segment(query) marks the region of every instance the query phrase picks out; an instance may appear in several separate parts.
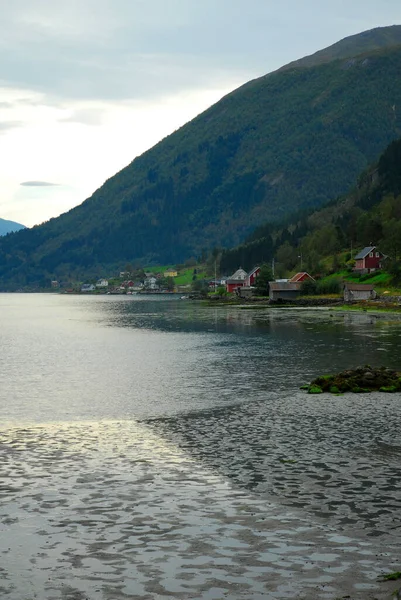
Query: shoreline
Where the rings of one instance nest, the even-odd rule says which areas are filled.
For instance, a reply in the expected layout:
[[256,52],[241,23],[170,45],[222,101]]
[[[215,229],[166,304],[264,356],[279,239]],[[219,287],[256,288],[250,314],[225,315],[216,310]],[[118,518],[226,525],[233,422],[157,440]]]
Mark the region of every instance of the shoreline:
[[235,306],[242,309],[273,309],[312,310],[321,310],[343,312],[364,312],[380,314],[384,313],[397,314],[401,315],[401,306],[399,305],[376,302],[365,302],[345,303],[342,301],[333,301],[333,299],[320,298],[315,300],[305,299],[294,300],[290,302],[270,302],[266,299],[248,299],[244,301],[233,299],[207,299],[201,300],[202,304],[209,307],[218,307]]

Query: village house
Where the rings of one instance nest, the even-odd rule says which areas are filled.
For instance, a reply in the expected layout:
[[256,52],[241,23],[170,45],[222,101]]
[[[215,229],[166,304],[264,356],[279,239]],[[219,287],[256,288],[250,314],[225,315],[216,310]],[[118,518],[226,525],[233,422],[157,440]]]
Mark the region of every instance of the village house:
[[311,276],[306,272],[299,272],[289,279],[288,281],[292,283],[301,283],[307,280],[315,281],[313,277]]
[[377,294],[374,289],[373,285],[369,284],[364,284],[350,283],[346,282],[343,289],[344,297],[344,302],[349,302],[365,300],[371,300],[376,298]]
[[178,273],[175,269],[169,269],[164,272],[164,277],[177,277]]
[[355,265],[353,269],[356,272],[362,274],[373,272],[378,269],[382,269],[382,264],[386,257],[383,253],[378,250],[376,246],[370,246],[365,248],[355,256]]
[[108,285],[108,281],[109,280],[101,278],[103,279],[99,279],[96,283],[96,288],[100,289],[103,288],[107,288],[109,284]]
[[86,283],[81,286],[81,292],[84,293],[91,292],[95,290],[96,289],[94,284],[90,284]]
[[228,293],[232,293],[237,291],[240,288],[246,285],[247,274],[248,273],[241,268],[240,267],[233,275],[226,280],[226,289]]
[[261,270],[259,266],[258,266],[254,268],[247,274],[245,286],[243,287],[253,287],[255,284],[257,278]]
[[159,288],[157,277],[156,278],[153,274],[149,274],[151,275],[145,279],[144,284],[145,289],[154,290],[160,289]]

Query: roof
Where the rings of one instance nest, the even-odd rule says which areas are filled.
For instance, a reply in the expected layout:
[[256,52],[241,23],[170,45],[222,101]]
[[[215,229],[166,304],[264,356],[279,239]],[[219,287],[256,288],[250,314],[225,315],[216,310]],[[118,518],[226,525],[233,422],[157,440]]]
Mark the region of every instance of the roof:
[[374,246],[370,246],[372,247],[366,247],[355,256],[354,259],[356,260],[365,258],[369,253],[374,251],[376,247]]
[[247,277],[247,273],[241,268],[240,268],[229,278],[232,280],[242,280],[246,278]]
[[300,290],[300,286],[301,284],[297,282],[269,282],[269,286],[272,291],[298,291]]
[[299,272],[289,279],[290,282],[296,282],[300,279],[305,275],[307,275],[313,282],[314,280],[312,276],[311,276],[306,272]]
[[241,268],[240,268],[228,279],[233,280],[242,280],[246,279],[247,275],[247,273]]
[[364,284],[348,283],[344,283],[344,288],[345,288],[350,291],[373,291],[374,287],[372,284]]
[[259,270],[261,269],[259,268],[261,267],[257,266],[255,267],[248,273],[248,277],[252,276],[255,273]]

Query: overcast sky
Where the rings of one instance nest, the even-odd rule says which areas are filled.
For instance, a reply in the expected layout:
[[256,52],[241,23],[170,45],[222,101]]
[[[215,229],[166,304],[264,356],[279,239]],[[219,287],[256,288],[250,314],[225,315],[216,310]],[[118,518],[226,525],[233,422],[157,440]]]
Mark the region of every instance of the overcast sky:
[[238,0],[0,0],[2,30],[0,40],[0,216],[31,226],[58,215],[83,201],[108,178],[149,148],[232,90],[249,80],[267,73],[291,61],[321,49],[347,36],[375,27],[401,23],[401,0]]

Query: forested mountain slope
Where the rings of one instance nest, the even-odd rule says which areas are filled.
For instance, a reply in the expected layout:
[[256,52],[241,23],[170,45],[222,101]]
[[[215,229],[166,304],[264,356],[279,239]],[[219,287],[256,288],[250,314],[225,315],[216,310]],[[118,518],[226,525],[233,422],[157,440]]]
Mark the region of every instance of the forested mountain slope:
[[242,86],[138,158],[108,181],[80,206],[49,222],[0,240],[0,288],[44,283],[51,278],[71,279],[100,273],[137,260],[164,264],[183,260],[213,246],[228,247],[241,242],[261,222],[278,220],[300,209],[319,207],[348,190],[360,172],[376,159],[390,141],[401,135],[401,77],[401,48],[398,44],[401,26],[373,30],[362,44],[364,54],[359,54],[364,33],[339,42],[345,57],[311,66],[296,66],[280,70]]
[[387,255],[386,268],[392,269],[395,274],[401,273],[401,138],[390,143],[377,162],[362,173],[352,191],[318,210],[295,215],[282,225],[265,224],[256,229],[243,244],[223,252],[220,266],[223,272],[231,272],[240,264],[248,269],[255,265],[275,260],[278,273],[298,268],[302,257],[303,267],[314,274],[321,272],[323,260],[331,257],[333,265],[338,268],[338,254],[346,250],[350,258],[365,246],[376,245]]

